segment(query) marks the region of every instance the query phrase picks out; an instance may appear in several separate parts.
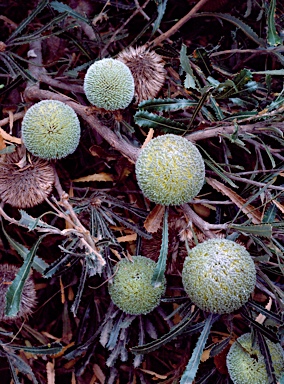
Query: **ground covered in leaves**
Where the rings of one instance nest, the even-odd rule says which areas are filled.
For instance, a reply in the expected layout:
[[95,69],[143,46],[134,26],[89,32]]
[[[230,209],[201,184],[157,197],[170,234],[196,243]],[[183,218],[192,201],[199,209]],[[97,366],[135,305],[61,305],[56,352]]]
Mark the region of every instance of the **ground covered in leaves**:
[[[284,344],[283,325],[284,175],[284,112],[283,69],[284,8],[281,1],[175,0],[112,0],[30,1],[2,0],[0,7],[0,255],[0,361],[1,383],[101,383],[232,383],[226,365],[227,352],[238,337],[252,330],[265,358],[269,383],[278,383],[265,339]],[[199,242],[216,237],[224,237],[243,244],[253,258],[257,273],[256,287],[247,304],[233,313],[215,316],[200,310],[190,301],[183,288],[181,274],[186,253]],[[196,144],[205,162],[205,182],[199,194],[188,203],[166,209],[144,197],[136,181],[135,164],[143,143],[166,133],[180,135]],[[120,259],[142,254],[156,262],[166,242],[164,214],[168,216],[167,288],[159,306],[147,315],[126,315],[111,302],[107,283],[112,280],[116,264]],[[58,100],[73,108],[80,120],[81,136],[77,149],[68,156],[57,160],[44,161],[26,151],[21,140],[22,121],[27,109],[41,100]],[[86,71],[94,61],[110,57],[119,59],[129,65],[135,81],[135,95],[128,108],[111,111],[91,106],[82,88]],[[32,313],[28,315],[20,304],[35,300],[26,288],[31,274],[35,284],[36,298]],[[20,268],[17,275],[5,281],[4,264],[12,264]],[[132,46],[144,62],[132,62],[132,52],[123,57],[124,50]]]

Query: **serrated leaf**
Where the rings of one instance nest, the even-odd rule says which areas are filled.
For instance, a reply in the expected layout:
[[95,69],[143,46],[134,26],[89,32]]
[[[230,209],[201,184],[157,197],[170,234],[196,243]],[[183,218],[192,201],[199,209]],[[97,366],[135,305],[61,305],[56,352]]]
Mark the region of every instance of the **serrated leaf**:
[[27,255],[22,266],[19,270],[12,283],[9,287],[7,291],[6,298],[6,302],[5,315],[9,317],[15,317],[19,311],[23,287],[29,275],[32,265],[35,254],[42,240],[46,235],[41,235],[33,246]]
[[264,40],[257,35],[252,29],[252,28],[239,19],[229,14],[217,13],[205,12],[201,12],[203,13],[197,13],[193,15],[193,17],[197,17],[210,16],[220,18],[229,22],[241,29],[249,38],[259,45],[259,46],[264,47],[266,46],[265,40]]
[[250,324],[254,329],[259,330],[262,334],[273,342],[276,343],[280,342],[279,341],[274,331],[273,331],[259,323],[246,314],[244,308],[243,309],[241,312],[241,315],[247,320],[248,320]]
[[53,1],[49,4],[52,8],[60,13],[65,13],[65,12],[70,16],[76,19],[84,22],[90,25],[91,24],[89,19],[86,18],[77,12],[72,9],[72,8],[65,4],[57,1]]
[[7,44],[13,40],[17,35],[21,33],[26,26],[35,18],[37,14],[41,12],[45,7],[48,4],[49,0],[42,0],[38,5],[31,13],[27,18],[23,20],[15,30],[9,37],[6,42],[6,44]]
[[[2,223],[2,229],[5,236],[9,242],[12,247],[13,248],[14,248],[23,259],[24,260],[26,259],[28,252],[29,254],[29,249],[24,246],[16,241],[7,234]],[[36,255],[35,256],[32,265],[32,267],[40,273],[43,274],[44,270],[50,266],[42,259]]]
[[[197,311],[192,314],[191,315],[186,317],[182,320],[169,331],[169,332],[158,339],[146,344],[141,346],[136,346],[129,349],[134,353],[141,354],[149,353],[159,348],[163,345],[169,342],[176,337],[185,331],[197,317],[199,312]],[[203,324],[201,324],[202,329],[203,328]]]
[[46,223],[39,218],[35,218],[31,216],[26,212],[24,210],[20,209],[19,211],[21,215],[21,217],[18,223],[19,223],[19,225],[26,227],[29,231],[33,230],[37,228],[42,228],[56,230],[57,233],[59,229]]
[[216,344],[211,348],[209,357],[213,357],[218,355],[219,354],[226,348],[229,343],[231,338],[229,337],[228,337]]
[[78,287],[76,296],[71,308],[71,312],[73,313],[74,317],[76,317],[78,309],[80,303],[84,288],[86,279],[88,274],[88,269],[86,261],[83,264],[81,273],[79,285]]
[[45,345],[44,345],[37,347],[18,346],[14,345],[10,346],[13,350],[22,350],[25,352],[32,353],[30,354],[37,355],[51,355],[56,354],[62,351],[62,344],[58,342],[52,342],[52,343]]
[[210,314],[206,320],[202,331],[197,342],[191,357],[187,365],[185,372],[184,372],[180,381],[180,384],[192,384],[194,380],[199,366],[200,360],[202,354],[208,337],[213,323],[216,321],[217,317],[219,317],[218,315]]
[[247,225],[238,225],[232,224],[230,227],[241,232],[246,233],[253,234],[253,235],[262,237],[271,238],[272,236],[272,226],[271,224],[267,224]]
[[155,288],[160,286],[163,283],[166,269],[167,256],[168,252],[168,219],[169,207],[167,206],[166,205],[165,210],[163,222],[162,239],[162,240],[160,252],[157,264],[156,265],[152,278],[151,283]]
[[267,40],[268,44],[272,46],[276,46],[282,44],[282,40],[278,34],[276,30],[275,23],[276,0],[270,0],[269,8],[268,12],[267,23],[268,28],[267,29]]
[[175,111],[191,107],[195,107],[198,103],[196,101],[192,101],[188,99],[175,99],[168,98],[164,99],[155,99],[145,100],[141,102],[138,106],[138,108],[143,110],[150,111]]
[[167,4],[167,0],[158,0],[158,5],[157,10],[158,12],[158,16],[154,23],[153,28],[152,35],[156,32],[159,27],[165,12]]
[[[25,375],[30,375],[34,384],[38,384],[38,382],[30,366],[19,356],[13,353],[8,353],[7,356],[6,356],[9,362],[10,366],[10,368],[15,368],[20,372]],[[13,379],[16,379],[15,383],[19,383],[20,384],[20,381],[17,381],[18,379],[16,372],[14,372],[13,375]],[[15,377],[14,375],[15,373]]]
[[186,131],[187,129],[186,125],[167,118],[160,116],[154,114],[146,111],[138,111],[134,116],[135,123],[142,127],[147,127],[155,129],[160,129],[166,132],[182,133]]

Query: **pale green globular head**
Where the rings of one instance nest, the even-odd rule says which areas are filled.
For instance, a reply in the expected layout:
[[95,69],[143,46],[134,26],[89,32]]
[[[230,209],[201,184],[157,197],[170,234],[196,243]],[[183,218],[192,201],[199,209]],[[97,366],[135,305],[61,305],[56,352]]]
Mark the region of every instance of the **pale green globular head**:
[[[246,333],[238,338],[231,347],[227,356],[227,366],[230,377],[234,384],[268,384],[270,383],[266,369],[265,360],[257,343],[252,347],[252,337],[250,333]],[[284,373],[284,360],[283,349],[279,343],[274,343],[267,339],[266,341],[271,357],[277,381]]]
[[203,159],[199,151],[196,146],[184,138],[180,136],[172,134],[167,134],[153,139],[141,150],[135,165],[137,181],[140,188],[145,196],[152,201],[158,204],[167,205],[178,205],[189,202],[193,198],[199,193],[204,183],[205,177],[205,167]]
[[23,119],[22,126],[22,136],[23,142],[28,151],[38,157],[46,160],[63,158],[75,151],[79,143],[81,133],[79,120],[74,110],[70,107],[62,102],[54,100],[43,100],[33,105],[26,113]]
[[154,287],[151,283],[152,278],[156,265],[155,261],[143,256],[132,256],[133,262],[132,262],[127,259],[122,259],[116,264],[117,270],[115,273],[112,284],[109,284],[109,293],[114,304],[127,314],[135,315],[146,314],[150,312],[159,305],[161,297],[165,290],[165,277],[160,287]]
[[96,62],[89,67],[85,76],[84,83],[84,88],[85,94],[89,102],[96,107],[111,111],[121,109],[125,109],[132,101],[134,94],[134,79],[130,70],[125,64],[118,60],[109,58],[105,58]]
[[248,301],[250,295],[253,291],[256,283],[256,271],[254,263],[250,255],[244,247],[236,242],[225,239],[217,238],[215,239],[210,239],[192,248],[185,260],[182,273],[183,286],[189,297],[198,307],[207,312],[222,314],[230,313],[238,309]]

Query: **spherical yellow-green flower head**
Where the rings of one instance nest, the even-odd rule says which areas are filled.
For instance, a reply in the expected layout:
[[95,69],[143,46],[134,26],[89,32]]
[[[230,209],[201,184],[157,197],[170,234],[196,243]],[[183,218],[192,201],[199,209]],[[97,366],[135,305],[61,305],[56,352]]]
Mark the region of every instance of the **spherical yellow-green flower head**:
[[34,155],[46,160],[63,158],[75,151],[79,143],[80,137],[80,122],[74,110],[70,107],[62,102],[54,100],[45,100],[37,103],[30,108],[25,115],[22,124],[22,139],[27,149]]
[[205,175],[205,169],[204,162],[201,155],[196,146],[184,138],[173,134],[167,134],[151,140],[141,151],[136,162],[136,173],[138,184],[145,196],[152,201],[158,204],[167,205],[179,205],[188,202],[199,193],[204,183]]
[[161,297],[165,290],[165,277],[162,284],[158,287],[154,287],[151,283],[151,281],[156,264],[153,260],[143,256],[132,256],[133,263],[126,259],[120,260],[117,264],[118,269],[114,276],[113,283],[109,285],[109,291],[112,301],[124,312],[128,314],[135,315],[146,314],[150,312],[159,305]]
[[195,304],[203,310],[208,312],[221,314],[230,313],[238,309],[248,301],[250,295],[254,289],[256,281],[256,272],[254,262],[244,246],[230,240],[217,238],[219,239],[210,239],[192,248],[185,260],[182,273],[183,286],[189,297]]
[[112,110],[125,109],[132,101],[134,94],[134,79],[130,70],[125,64],[117,60],[109,58],[100,60],[91,65],[87,71],[84,81],[84,88],[85,94],[89,102],[99,108],[112,111]]
[[[266,369],[264,358],[260,351],[258,344],[252,346],[252,338],[250,333],[246,333],[237,339],[237,341],[231,347],[227,356],[227,366],[230,377],[234,384],[269,384],[269,380]],[[277,380],[279,380],[284,372],[284,359],[283,350],[279,343],[276,344],[267,339],[266,340],[269,349]]]

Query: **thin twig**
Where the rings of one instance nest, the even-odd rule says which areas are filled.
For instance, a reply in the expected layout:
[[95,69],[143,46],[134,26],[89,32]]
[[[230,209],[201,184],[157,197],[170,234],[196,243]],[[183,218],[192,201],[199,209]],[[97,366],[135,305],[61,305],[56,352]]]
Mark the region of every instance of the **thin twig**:
[[189,19],[193,17],[193,15],[199,11],[202,6],[210,0],[200,0],[190,11],[171,28],[166,32],[154,39],[153,41],[149,43],[149,47],[153,47],[158,45],[165,40],[178,31]]

